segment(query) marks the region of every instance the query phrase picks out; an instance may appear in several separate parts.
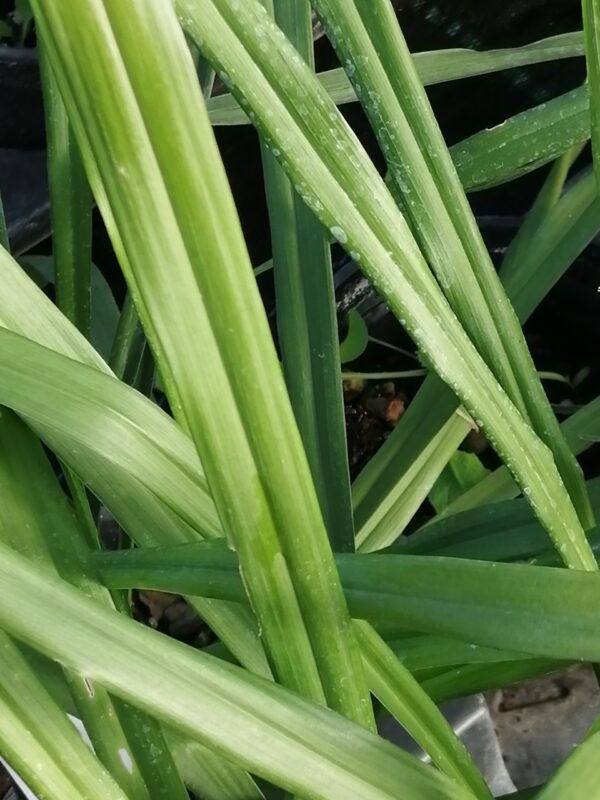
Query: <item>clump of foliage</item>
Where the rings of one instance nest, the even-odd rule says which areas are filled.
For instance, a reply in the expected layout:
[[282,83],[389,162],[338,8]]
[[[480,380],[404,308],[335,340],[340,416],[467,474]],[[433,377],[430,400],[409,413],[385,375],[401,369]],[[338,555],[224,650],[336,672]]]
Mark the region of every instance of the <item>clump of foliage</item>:
[[[276,797],[279,789],[307,798],[488,798],[489,790],[470,756],[438,710],[436,703],[585,660],[600,662],[597,615],[600,599],[594,519],[600,500],[598,481],[586,481],[575,458],[599,436],[599,398],[559,425],[527,349],[521,325],[600,228],[597,185],[591,168],[578,172],[565,190],[565,180],[590,133],[596,157],[599,84],[597,2],[584,3],[589,84],[447,149],[428,103],[423,84],[584,54],[583,34],[567,34],[510,51],[410,54],[389,0],[315,0],[313,4],[344,68],[315,76],[311,8],[307,0],[174,0],[31,0],[40,50],[48,126],[56,306],[38,288],[41,264],[22,269],[5,248],[1,250],[0,337],[0,631],[0,752],[42,797],[80,800],[187,798],[188,789],[209,800]],[[341,371],[330,253],[332,239],[343,246],[379,291],[412,339],[429,374],[384,446],[350,485],[343,422]],[[211,125],[252,123],[260,133],[272,239],[282,371]],[[496,274],[464,193],[505,182],[553,160],[546,183]],[[220,640],[203,653],[133,622],[124,589],[160,589],[184,595]],[[90,215],[93,200],[102,214],[129,289],[109,355],[90,344],[99,303],[92,278]],[[598,732],[593,731],[536,797],[586,796],[596,784]],[[490,474],[469,464],[467,484],[456,479],[460,443],[474,427],[483,431],[504,464]],[[343,119],[338,105],[359,101],[367,114],[388,165],[385,182]],[[377,736],[373,696],[429,754],[434,765],[423,764]],[[109,510],[136,547],[104,553],[96,522],[98,504]],[[402,535],[429,494],[439,514],[409,536]],[[94,745],[91,753],[64,714],[80,717]],[[46,454],[57,458],[70,490],[66,495]],[[155,403],[158,376],[173,415]],[[230,93],[211,98],[215,70]]]

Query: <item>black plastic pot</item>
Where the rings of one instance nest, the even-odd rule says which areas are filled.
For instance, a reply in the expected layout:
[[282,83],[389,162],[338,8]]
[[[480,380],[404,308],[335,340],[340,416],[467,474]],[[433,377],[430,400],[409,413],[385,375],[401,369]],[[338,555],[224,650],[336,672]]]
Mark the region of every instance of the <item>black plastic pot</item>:
[[0,148],[0,191],[5,211],[12,252],[17,256],[30,249],[48,237],[50,233],[50,209],[46,165],[46,150],[16,150]]
[[12,249],[15,254],[19,254],[32,247],[48,236],[50,231],[49,212],[45,158],[45,126],[38,60],[36,49],[0,46],[0,155],[0,191],[6,215]]
[[12,148],[22,150],[42,149],[45,145],[45,130],[42,97],[37,52],[35,48],[21,48],[0,46],[0,108],[3,112],[0,116],[0,148]]

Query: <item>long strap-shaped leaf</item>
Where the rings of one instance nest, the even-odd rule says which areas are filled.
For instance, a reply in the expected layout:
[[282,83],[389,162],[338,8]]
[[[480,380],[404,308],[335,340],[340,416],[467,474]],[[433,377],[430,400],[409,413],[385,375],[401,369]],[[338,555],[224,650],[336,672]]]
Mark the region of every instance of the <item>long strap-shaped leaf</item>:
[[70,800],[131,800],[95,757],[60,707],[55,703],[25,659],[14,641],[4,632],[0,632],[0,749],[3,756],[13,768],[27,780],[29,786],[42,797]]
[[[427,631],[490,647],[558,659],[600,660],[595,609],[600,599],[600,576],[595,573],[560,568],[478,561],[456,558],[386,554],[338,554],[336,559],[351,612],[355,618],[368,620],[377,627],[384,625],[412,631]],[[239,600],[244,592],[236,568],[236,557],[220,541],[161,549],[147,549],[94,555],[104,583],[115,588],[139,587]]]
[[[425,86],[542,62],[583,55],[583,39],[581,31],[554,36],[516,48],[482,51],[462,49],[453,49],[413,53],[412,57],[419,76]],[[210,99],[208,105],[212,125],[232,125],[247,124],[250,120],[231,94],[223,94]],[[355,101],[357,97],[351,82],[343,68],[337,68],[317,74],[318,78],[338,105]]]
[[[90,150],[102,177],[99,200],[115,223],[127,258],[126,269],[142,319],[175,411],[191,433],[199,451],[223,525],[239,552],[244,576],[266,644],[281,681],[307,695],[327,703],[370,725],[371,707],[359,655],[310,476],[225,177],[187,48],[170,5],[90,0],[73,2],[66,18],[64,3],[37,0],[34,4],[69,113],[86,157]],[[157,76],[158,84],[148,80],[150,71]]]
[[[359,797],[363,800],[396,800],[399,794],[407,800],[470,800],[472,794],[450,779],[335,712],[308,701],[274,683],[257,678],[243,670],[174,641],[94,603],[69,586],[0,545],[0,626],[40,651],[106,686],[109,690],[219,752],[258,775],[290,791],[319,800]],[[68,629],[61,623],[68,618]]]
[[[28,421],[51,448],[81,476],[112,512],[137,543],[149,546],[195,540],[201,530],[207,536],[220,525],[211,499],[208,495],[199,460],[192,444],[170,419],[149,402],[144,405],[151,417],[144,421],[140,416],[112,439],[99,436],[97,431],[115,430],[103,412],[109,411],[105,400],[124,391],[128,395],[120,409],[112,408],[122,424],[141,398],[116,381],[109,381],[98,397],[99,402],[87,407],[71,408],[74,414],[59,432],[55,426],[58,417],[48,418],[43,409],[48,384],[33,389],[30,399],[38,398],[38,413],[10,400],[6,403],[24,415],[31,411]],[[0,294],[0,325],[74,360],[96,368],[101,373],[88,372],[89,379],[102,381],[110,370],[97,352],[4,250],[0,249],[0,268],[3,290]],[[248,610],[234,604],[195,599],[191,603],[241,662],[257,675],[270,676],[271,672],[258,637],[254,619]],[[87,448],[80,435],[96,411],[99,415],[88,430]],[[62,397],[52,400],[54,410],[70,412]],[[88,384],[80,397],[89,401],[92,393]],[[64,386],[65,380],[56,375],[55,387]],[[131,470],[136,452],[140,455],[136,469]],[[156,442],[149,448],[148,436]],[[160,461],[168,452],[167,462]]]
[[388,546],[397,539],[418,510],[446,463],[472,427],[473,423],[464,411],[460,412],[458,398],[434,375],[428,375],[396,427],[382,446],[359,474],[352,487],[357,535],[357,549],[362,552],[370,552]]
[[503,255],[499,271],[503,284],[506,288],[506,277],[519,269],[519,263],[534,242],[536,232],[547,216],[559,201],[564,189],[571,168],[581,153],[583,147],[579,145],[571,148],[556,160],[518,230]]
[[[7,253],[0,249],[0,269],[3,291],[0,295],[0,321],[2,326],[68,357],[49,382],[32,388],[27,402],[21,404],[19,397],[24,399],[22,375],[12,384],[15,394],[5,402],[24,416],[50,447],[79,474],[108,507],[136,542],[147,546],[195,540],[201,531],[208,536],[220,526],[206,486],[195,449],[187,436],[159,409],[113,378],[105,363],[87,341],[67,320]],[[262,675],[269,675],[270,671],[246,609],[209,601],[192,601],[203,617],[248,668]],[[55,414],[50,420],[43,409],[51,386],[61,393],[65,386],[64,369],[71,371],[72,390],[82,380],[80,393],[69,393],[72,403],[62,394],[51,401],[55,410],[65,414],[62,423]],[[36,366],[32,365],[31,377],[44,364],[42,371],[51,364],[51,357],[41,356]],[[130,416],[137,409],[142,413],[134,419]],[[85,364],[83,377],[78,361]],[[99,390],[94,403],[94,384]]]
[[570,667],[569,662],[543,659],[532,659],[524,661],[514,661],[504,662],[492,665],[486,664],[480,664],[461,666],[433,677],[425,677],[420,684],[435,702],[442,702],[460,697],[471,696],[477,693],[512,685],[531,678],[540,677]]
[[[86,551],[87,528],[74,522],[73,517],[37,441],[11,412],[5,410],[0,417],[0,482],[2,486],[2,539],[33,560],[45,561],[100,602],[112,607],[109,593],[81,575]],[[59,93],[41,47],[40,62],[43,77],[48,145],[48,172],[53,228],[53,248],[58,304],[69,319],[89,338],[90,332],[91,196],[81,162]],[[159,792],[182,798],[185,790],[159,731],[151,720],[143,720],[136,714],[136,721],[148,730],[147,743],[139,747],[127,737],[119,718],[128,719],[128,712],[101,687],[65,671],[65,678],[97,757],[132,800],[150,800],[148,774],[158,764],[165,776]],[[83,509],[89,514],[88,500],[78,478],[64,467],[74,497],[80,495]],[[24,777],[46,785],[47,776],[38,776],[34,760],[20,771]],[[17,670],[10,660],[13,650],[8,646],[3,648],[3,671],[9,675]],[[25,533],[11,542],[11,528],[17,521]],[[38,741],[42,747],[45,738],[38,733]],[[8,697],[13,690],[9,682],[6,691]],[[148,758],[149,746],[153,747],[152,758]],[[24,489],[35,487],[24,495]],[[158,798],[158,791],[151,796]]]
[[[329,237],[310,209],[306,206],[269,150],[263,146],[263,168],[271,231],[278,331],[286,382],[311,469],[331,544],[335,551],[354,551],[354,530],[347,451],[337,322]],[[278,0],[270,10],[279,26],[294,44],[304,59],[314,68],[313,39],[309,0]]]
[[[22,355],[14,357],[14,361],[19,363],[19,382],[22,384],[23,394],[30,397],[35,397],[40,395],[40,390],[27,385],[27,381],[23,384],[22,380],[24,375],[29,371],[26,366],[27,358]],[[43,370],[40,363],[38,367],[30,372],[36,375],[39,382],[40,388],[43,384],[47,389],[46,394],[46,401],[53,395],[48,393],[48,388],[54,383]],[[28,441],[25,431],[22,431],[21,440],[15,442],[13,451],[20,454],[19,458],[22,460],[24,455],[27,451],[26,445]],[[44,355],[43,362],[54,361],[60,361],[64,367],[66,361],[47,351],[41,351]],[[75,372],[81,371],[89,374],[91,370],[87,370],[79,365],[71,363],[71,369]],[[76,381],[69,379],[65,374],[65,381],[69,384],[71,396],[73,395],[73,390],[76,385]],[[67,535],[67,530],[64,524],[56,526],[62,531],[63,535]],[[26,468],[29,473],[33,474],[34,470],[28,465],[23,464],[23,468]],[[12,382],[7,375],[3,385],[10,385]],[[44,491],[40,492],[42,496],[47,496],[49,487],[47,485]],[[377,676],[378,666],[376,663],[371,670]],[[4,336],[5,345],[7,345],[10,334],[5,333]],[[65,406],[64,401],[51,404],[61,407]],[[71,427],[77,429],[77,421],[74,419]],[[33,528],[32,521],[28,519],[27,525]],[[231,779],[239,780],[239,776],[234,774]],[[92,416],[91,424],[93,424],[94,417]],[[152,539],[147,543],[153,544]],[[201,605],[200,610],[203,611],[204,609]],[[106,390],[102,394],[107,395]],[[88,395],[92,394],[88,390]],[[29,345],[30,350],[33,346]],[[10,348],[7,349],[10,353]],[[3,349],[6,351],[6,347]]]
[[[18,392],[6,403],[25,416],[45,442],[90,485],[136,542],[148,546],[194,540],[200,531],[209,536],[219,528],[219,522],[206,486],[198,457],[190,440],[165,414],[131,390],[109,377],[111,371],[90,344],[66,319],[4,249],[0,251],[0,270],[3,288],[0,298],[0,322],[2,326],[74,360],[97,368],[86,373],[92,383],[107,381],[97,396],[98,402],[86,406],[95,392],[85,379],[79,399],[86,402],[74,405],[55,395],[53,409],[66,413],[62,427],[56,415],[49,419],[44,412],[44,399],[50,384],[38,384],[29,397],[37,408],[19,402],[21,379],[12,384]],[[195,607],[241,662],[259,675],[271,674],[248,611],[230,604],[193,600]],[[141,401],[150,417],[133,420],[130,415]],[[69,361],[58,369],[73,369],[72,381],[77,384],[78,364]],[[66,383],[57,372],[51,383],[57,390]],[[106,403],[107,398],[115,399],[122,395],[123,404]],[[99,437],[98,430],[114,432],[115,436]],[[49,365],[48,357],[43,357],[31,374],[42,364]]]
[[[91,338],[91,301],[92,197],[79,151],[52,71],[41,40],[39,44],[48,145],[47,158],[53,234],[53,259],[58,307],[86,338]],[[111,698],[105,690],[68,673],[66,677],[96,755],[132,798],[183,798],[187,795],[163,736],[155,721]],[[31,519],[24,527],[28,534],[17,543],[18,551],[35,558],[48,542],[51,562],[61,571],[65,558],[77,554],[88,532],[92,541],[97,535],[85,490],[80,478],[65,465],[64,470],[80,519],[69,533],[69,518],[60,502],[61,494],[39,445],[33,436],[27,436],[9,413],[0,422],[0,442],[6,453],[3,463],[3,477],[9,489],[3,492],[6,501],[16,494],[14,487],[29,480],[36,483],[37,497],[47,498],[48,510],[55,510],[65,518],[61,533],[54,537],[43,537],[36,523],[42,514],[34,502],[26,504]],[[82,587],[100,602],[112,607],[112,601],[107,592],[85,580]],[[15,463],[10,454],[19,437],[20,460]],[[82,578],[75,570],[70,580],[80,585]],[[24,470],[24,461],[28,456],[30,474]],[[144,730],[144,736],[137,735],[140,729]]]
[[280,152],[279,158],[308,203],[336,237],[358,260],[442,378],[450,385],[485,428],[492,443],[507,461],[568,564],[589,569],[596,568],[576,513],[558,475],[553,458],[502,391],[455,318],[428,269],[405,222],[379,175],[330,99],[306,65],[267,17],[263,8],[253,0],[232,7],[224,0],[178,0],[177,8],[190,34],[201,41],[205,53],[225,73],[241,103],[251,109],[261,130]]
[[[369,551],[391,544],[401,533],[420,505],[433,481],[453,451],[453,442],[461,440],[469,429],[468,421],[459,414],[453,414],[459,403],[448,390],[444,390],[436,376],[428,376],[395,429],[353,483],[358,548]],[[519,248],[518,270],[514,265],[503,278],[508,296],[523,324],[556,281],[570,266],[600,228],[600,210],[592,175],[584,173],[549,209],[543,219],[538,219],[527,249]],[[422,480],[421,454],[437,445],[435,456],[427,462],[426,480]],[[564,436],[569,428],[563,423]]]
[[373,628],[365,621],[359,620],[355,622],[368,679],[373,693],[431,758],[434,764],[448,775],[463,783],[477,798],[491,798],[489,790],[468,752],[447,721],[433,702]]
[[168,734],[168,740],[177,763],[179,771],[189,789],[198,796],[210,800],[264,800],[263,793],[246,771],[233,765],[198,742],[171,731]]
[[[524,499],[497,501],[492,496],[487,504],[445,517],[440,517],[416,531],[409,537],[401,537],[387,552],[454,556],[479,560],[510,561],[530,560],[547,550],[547,538]],[[596,479],[588,482],[588,491],[595,513],[600,512],[600,482]],[[595,549],[597,537],[594,529],[586,535]]]
[[[0,492],[3,498],[0,514],[1,540],[35,563],[40,563],[55,571],[101,604],[114,609],[108,592],[85,574],[88,551],[85,535],[56,479],[40,444],[35,437],[13,413],[5,409],[0,416]],[[76,704],[78,716],[82,719],[97,756],[130,798],[143,800],[165,798],[184,799],[185,792],[163,738],[153,721],[123,707],[120,701],[110,697],[106,690],[79,676],[67,673],[67,682]],[[144,729],[144,741],[127,733],[134,727],[132,715],[137,726]],[[155,782],[157,768],[163,773],[160,782]]]
[[69,124],[59,91],[42,47],[40,51],[40,63],[42,70],[48,144],[48,165],[53,241],[53,253],[57,299],[58,306],[71,322],[89,339],[91,328],[91,230],[92,198],[73,132]]
[[[170,419],[149,402],[145,408],[154,418],[143,423],[141,419],[114,445],[122,451],[123,458],[117,457],[115,450],[107,463],[100,456],[95,468],[85,467],[86,458],[81,459],[81,450],[74,450],[65,460],[87,480],[96,492],[127,527],[138,516],[143,530],[160,532],[164,526],[186,531],[185,518],[193,529],[208,523],[207,532],[220,525],[212,501],[208,496],[199,460],[192,444]],[[71,358],[84,363],[110,375],[107,365],[84,337],[66,319],[4,249],[0,251],[0,272],[3,288],[0,298],[0,325]],[[177,459],[188,460],[187,478],[180,474],[166,492],[174,498],[178,495],[189,511],[182,513],[183,506],[178,510],[179,522],[174,516],[167,520],[169,502],[158,507],[154,492],[167,482],[175,467],[174,463],[156,473],[154,481],[150,475],[159,452],[151,456],[147,453],[140,461],[141,471],[137,472],[137,487],[126,496],[132,478],[128,465],[135,450],[129,451],[130,437],[134,435],[139,445],[155,434],[163,441],[158,446],[158,451],[169,452]],[[126,417],[139,399],[134,393],[123,405]],[[93,449],[102,455],[103,441],[92,432]],[[143,492],[145,498],[134,511],[129,504]],[[49,430],[48,425],[35,429],[52,446],[47,437]],[[128,391],[125,387],[113,382],[114,392]],[[187,483],[189,490],[193,483],[202,490],[180,491]]]
[[316,4],[334,38],[340,59],[348,65],[354,84],[360,88],[362,101],[385,155],[393,182],[414,232],[453,309],[490,367],[515,405],[553,453],[559,470],[584,527],[592,526],[593,521],[582,473],[560,432],[559,425],[538,377],[517,318],[502,287],[478,228],[396,18],[396,14],[389,0],[358,0],[349,6],[341,0],[319,0]]
[[536,227],[535,232],[527,247],[520,255],[513,269],[502,276],[507,293],[515,299],[515,309],[521,320],[527,319],[537,305],[540,295],[546,295],[600,230],[600,202],[593,174],[591,170],[581,176],[545,215]]
[[507,119],[500,125],[479,132],[452,147],[451,151],[456,168],[466,189],[475,190],[488,188],[519,177],[553,160],[572,147],[584,144],[590,137],[589,87],[585,85]]

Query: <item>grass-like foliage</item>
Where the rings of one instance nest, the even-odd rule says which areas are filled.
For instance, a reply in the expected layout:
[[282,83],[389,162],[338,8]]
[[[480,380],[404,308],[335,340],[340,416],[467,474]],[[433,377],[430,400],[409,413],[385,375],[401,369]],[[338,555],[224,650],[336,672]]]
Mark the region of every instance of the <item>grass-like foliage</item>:
[[[576,456],[600,435],[597,400],[558,425],[520,327],[600,229],[597,181],[600,108],[598,1],[584,0],[585,29],[511,50],[409,53],[390,0],[314,0],[205,0],[31,0],[44,89],[53,231],[53,263],[11,257],[3,223],[0,259],[0,752],[41,798],[60,800],[184,800],[190,791],[207,800],[276,799],[284,792],[300,798],[410,800],[490,798],[484,779],[435,703],[585,660],[600,662],[598,547],[593,518],[600,505],[597,482],[585,480]],[[349,253],[412,339],[427,375],[391,436],[351,485],[344,425],[340,344],[330,255],[334,241]],[[423,86],[585,53],[589,84],[447,149]],[[278,342],[274,342],[212,126],[254,124],[260,137],[272,243]],[[528,216],[496,272],[465,193],[503,183],[555,160]],[[156,589],[183,594],[219,638],[209,653],[181,644],[133,621],[127,589]],[[541,791],[539,797],[584,797],[599,782],[595,732]],[[119,317],[91,258],[91,212],[98,205],[129,290]],[[340,113],[339,105],[361,102],[387,164],[384,179]],[[392,714],[432,758],[422,763],[377,736],[377,716]],[[315,75],[311,10],[318,14],[342,67]],[[473,428],[480,429],[499,458],[496,472],[455,453]],[[98,528],[99,510],[113,514],[130,549],[106,554]],[[567,180],[591,135],[595,166]],[[420,528],[414,518],[429,494],[439,515]],[[65,714],[81,719],[94,747],[90,751]],[[56,305],[37,286],[54,282]],[[216,73],[227,92],[211,96]]]

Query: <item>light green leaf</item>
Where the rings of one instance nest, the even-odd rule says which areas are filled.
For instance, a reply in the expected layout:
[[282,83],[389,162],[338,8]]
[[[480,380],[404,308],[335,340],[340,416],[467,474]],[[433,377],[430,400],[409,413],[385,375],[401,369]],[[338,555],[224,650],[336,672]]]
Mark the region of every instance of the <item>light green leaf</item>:
[[[365,800],[397,800],[399,787],[405,800],[467,800],[473,796],[461,786],[354,723],[283,688],[174,641],[102,607],[1,545],[0,580],[4,590],[0,595],[0,625],[35,648],[107,687],[111,691],[254,773],[296,794],[327,800],[338,800],[342,797],[359,797]],[[68,629],[61,623],[68,618]]]
[[563,481],[583,527],[593,524],[581,470],[566,443],[537,373],[517,317],[503,289],[480,232],[399,26],[395,10],[387,0],[356,0],[356,12],[343,11],[343,0],[318,0],[317,6],[326,24],[333,30],[335,44],[341,63],[352,65],[351,80],[360,89],[364,108],[386,158],[394,191],[405,211],[407,220],[449,303],[483,358],[518,411],[551,451]]
[[492,798],[488,787],[464,746],[433,702],[369,624],[363,621],[356,621],[356,626],[359,633],[359,640],[371,691],[428,755],[439,769],[462,784],[478,798]]
[[[570,564],[595,568],[575,512],[555,470],[554,460],[502,392],[451,312],[386,187],[337,110],[305,64],[298,63],[292,47],[270,23],[262,7],[251,0],[233,11],[220,0],[178,0],[177,8],[189,34],[202,41],[204,52],[229,78],[239,99],[252,108],[261,132],[277,146],[282,164],[298,185],[305,184],[305,200],[350,252],[356,252],[364,269],[415,340],[423,355],[482,423],[492,441],[511,464],[557,545],[566,544],[565,556]],[[524,468],[523,452],[540,463],[536,469]],[[547,494],[555,501],[560,496],[561,513],[555,512]],[[330,132],[325,138],[318,134],[324,124]],[[355,180],[359,168],[362,180]],[[572,540],[566,528],[575,532]]]
[[[82,410],[80,418],[71,417],[62,430],[63,439],[51,425],[44,425],[48,420],[43,410],[48,384],[35,390],[41,415],[33,425],[45,441],[86,480],[97,495],[101,498],[134,540],[147,546],[198,539],[203,511],[198,517],[193,510],[190,525],[184,520],[188,512],[177,506],[177,484],[184,486],[190,477],[195,488],[179,496],[185,505],[191,500],[209,511],[210,523],[206,531],[218,530],[218,520],[204,482],[199,461],[189,438],[175,426],[170,418],[153,405],[146,403],[146,410],[154,416],[154,421],[149,420],[145,430],[160,440],[169,431],[153,456],[148,450],[139,463],[142,471],[137,475],[131,436],[144,451],[148,443],[140,420],[114,438],[115,449],[105,454],[109,438],[98,435],[98,430],[106,431],[106,420],[96,419],[89,432],[89,449],[84,448],[80,438],[75,448],[71,438],[89,418],[92,409]],[[2,325],[66,356],[110,374],[108,367],[84,337],[75,329],[6,252],[0,249],[0,269],[3,291],[0,295],[0,321]],[[193,604],[230,649],[248,668],[263,676],[271,674],[259,641],[253,619],[248,610],[228,604],[196,600]],[[162,466],[155,474],[156,482],[154,489],[148,482],[149,474],[160,464],[161,452],[170,452],[187,462],[185,477],[174,464]],[[114,380],[103,388],[93,411],[103,416],[103,409],[113,392],[129,391],[120,383]],[[53,399],[53,410],[69,413],[74,409],[69,402],[63,403],[64,395]],[[135,393],[124,399],[123,408],[126,417],[136,404]],[[59,370],[55,375],[56,386],[64,388],[64,379]],[[175,483],[169,488],[167,477],[172,473]],[[39,353],[41,361],[48,364],[46,354]],[[91,370],[87,377],[102,379]],[[90,386],[83,389],[82,397],[88,394]],[[161,497],[164,488],[171,497]],[[168,438],[175,435],[175,440],[169,444]],[[70,367],[77,369],[77,363],[70,363]],[[117,418],[124,419],[117,411]]]
[[67,800],[130,800],[92,753],[66,715],[54,702],[13,641],[3,631],[0,635],[0,751],[9,764],[26,779],[30,788],[41,796]]
[[[521,260],[535,241],[535,237],[537,232],[549,213],[555,208],[562,194],[571,167],[581,153],[582,146],[578,145],[570,149],[556,160],[536,197],[532,206],[503,256],[499,272],[504,286],[506,287],[507,278],[511,272],[518,268]],[[509,296],[511,291],[507,289]]]
[[513,268],[501,274],[508,295],[515,298],[514,306],[521,319],[527,319],[536,307],[539,296],[545,296],[600,231],[600,205],[593,173],[591,170],[582,174],[546,214],[536,227],[535,232],[527,246],[515,260]]
[[[493,471],[482,481],[460,497],[444,510],[443,515],[449,516],[463,510],[501,500],[514,498],[519,494],[519,490],[506,468],[502,466]],[[563,422],[562,427],[568,442],[573,451],[577,455],[587,450],[600,435],[600,396],[576,412]]]
[[585,143],[590,137],[589,91],[586,85],[514,116],[493,128],[482,131],[455,145],[451,150],[454,163],[463,184],[469,190],[489,188],[525,174],[553,160],[571,148]]
[[[104,360],[108,360],[119,321],[120,313],[109,285],[106,279],[96,265],[92,263],[91,268],[91,322],[90,341],[94,349]],[[54,262],[52,257],[36,255],[28,255],[20,260],[22,265],[27,272],[36,282],[42,288],[54,283]]]
[[[310,475],[231,197],[184,36],[170,5],[92,0],[72,2],[66,15],[64,2],[35,0],[34,7],[84,160],[98,204],[106,220],[176,419],[189,431],[199,452],[223,526],[240,554],[247,586],[266,646],[280,680],[299,691],[369,724],[372,714],[360,659]],[[198,370],[198,346],[202,342],[202,369]],[[148,80],[149,71],[162,78],[156,83]]]
[[[108,592],[87,576],[85,566],[88,555],[87,533],[75,516],[37,439],[12,412],[4,408],[0,415],[0,491],[3,501],[0,511],[0,539],[31,560],[55,571],[100,603],[114,609]],[[176,773],[172,759],[159,730],[154,730],[151,721],[136,713],[133,725],[130,713],[101,687],[67,672],[66,679],[80,717],[93,744],[94,752],[131,800],[147,800],[151,797],[183,800],[184,788]],[[150,795],[149,791],[157,768],[164,774]],[[145,731],[142,742],[131,732],[143,727]]]
[[91,322],[91,275],[92,211],[93,201],[81,158],[51,66],[46,57],[45,48],[40,44],[39,51],[46,120],[48,174],[52,231],[52,245],[57,305],[64,314],[83,334],[86,338],[90,338]]
[[[332,547],[337,551],[354,551],[354,533],[340,366],[337,320],[329,235],[294,188],[268,148],[263,146],[263,168],[271,230],[278,334],[286,383],[315,484],[322,513]],[[288,0],[269,5],[278,25],[296,47],[300,55],[314,68],[313,40],[309,0]]]
[[543,676],[566,669],[570,666],[569,662],[544,659],[528,659],[524,660],[482,664],[462,665],[440,674],[432,676],[424,676],[420,681],[423,688],[435,702],[441,702],[513,685],[522,681]]
[[[581,56],[583,52],[583,38],[581,32],[573,32],[552,37],[520,47],[479,52],[474,50],[458,49],[440,50],[413,54],[415,66],[425,86],[551,60]],[[249,123],[248,117],[230,93],[210,98],[207,104],[212,125],[235,125]],[[350,81],[341,67],[316,75],[337,105],[356,101],[356,95]]]
[[[441,555],[495,561],[516,561],[533,559],[546,549],[543,532],[524,499],[493,502],[447,516],[442,516],[416,531],[409,537],[398,539],[389,551],[403,553]],[[600,513],[600,483],[597,479],[587,483],[593,508],[596,513]],[[588,538],[592,536],[592,545],[596,546],[592,534],[588,533]]]
[[478,457],[474,454],[458,450],[452,456],[429,493],[429,499],[438,514],[455,499],[485,478],[490,473],[482,464]]

